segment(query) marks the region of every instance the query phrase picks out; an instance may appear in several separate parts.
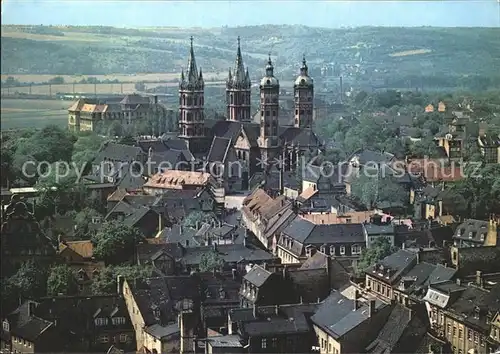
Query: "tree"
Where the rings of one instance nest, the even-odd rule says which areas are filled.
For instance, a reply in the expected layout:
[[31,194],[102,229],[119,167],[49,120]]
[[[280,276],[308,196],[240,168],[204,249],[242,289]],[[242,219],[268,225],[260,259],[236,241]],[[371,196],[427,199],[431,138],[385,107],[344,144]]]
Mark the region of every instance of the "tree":
[[61,76],[57,76],[55,77],[54,77],[48,80],[48,83],[51,84],[64,84],[65,81],[63,77]]
[[99,230],[91,239],[94,246],[93,253],[96,258],[104,261],[108,264],[117,264],[127,260],[133,255],[134,247],[143,237],[138,229],[124,224],[117,221],[113,221],[104,223]]
[[215,214],[201,211],[193,211],[184,219],[182,223],[184,227],[191,227],[193,228],[200,224],[205,223],[212,223],[212,222],[217,220]]
[[77,285],[74,274],[71,269],[66,265],[57,265],[51,268],[47,281],[47,292],[49,296],[56,296],[60,294],[67,295],[74,295],[77,291]]
[[101,146],[106,140],[106,139],[96,134],[93,133],[89,134],[83,134],[79,136],[73,146],[72,161],[79,168],[83,168],[88,166],[96,156]]
[[58,161],[71,161],[73,145],[76,140],[76,138],[67,131],[55,125],[49,125],[34,134],[28,138],[19,143],[16,150],[16,154],[33,157],[35,161],[52,163]]
[[91,229],[91,224],[92,226],[94,218],[102,218],[102,214],[94,209],[87,207],[76,213],[74,217],[75,225],[75,236],[79,239],[91,239],[94,230]]
[[134,279],[147,278],[152,276],[153,272],[153,268],[150,266],[106,266],[93,281],[92,286],[92,293],[95,295],[113,294],[117,292],[117,279],[119,275],[123,276],[128,281],[133,281]]
[[420,140],[410,144],[409,146],[410,154],[415,157],[422,158],[426,157],[432,158],[439,157],[439,150],[432,138],[424,138]]
[[134,87],[136,91],[144,92],[146,90],[146,86],[144,82],[139,82],[135,83]]
[[381,207],[382,205],[397,206],[402,206],[406,205],[408,196],[405,190],[391,177],[381,177],[380,173],[375,175],[361,171],[360,175],[356,177],[351,186],[351,193],[361,201],[370,210],[376,207]]
[[395,252],[397,249],[396,247],[392,246],[388,238],[382,237],[378,237],[375,241],[371,243],[370,247],[363,249],[360,257],[357,263],[356,272],[358,275],[362,275],[366,270],[377,262]]
[[23,298],[35,298],[44,296],[46,292],[47,272],[44,268],[37,264],[32,260],[28,260],[19,268],[15,274],[6,280],[6,288],[10,294],[12,296],[16,298],[22,297]]
[[202,255],[201,258],[199,266],[199,270],[202,272],[215,271],[221,271],[224,264],[224,261],[220,255],[215,250],[211,250]]

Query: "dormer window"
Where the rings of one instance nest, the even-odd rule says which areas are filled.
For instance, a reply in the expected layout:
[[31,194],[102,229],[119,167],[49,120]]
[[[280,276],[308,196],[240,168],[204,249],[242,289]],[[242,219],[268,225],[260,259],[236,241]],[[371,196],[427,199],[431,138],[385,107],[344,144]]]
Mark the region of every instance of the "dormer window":
[[469,232],[469,236],[468,234],[469,238],[473,238],[473,232]]
[[120,325],[125,324],[126,320],[125,317],[116,317],[112,319],[113,325]]
[[10,330],[10,325],[8,321],[6,320],[4,320],[2,326],[4,331],[9,332]]
[[108,320],[109,319],[105,318],[99,317],[101,318],[96,318],[95,321],[95,325],[98,326],[106,326],[108,324]]
[[336,246],[332,245],[330,247],[329,253],[330,251],[330,255],[335,255],[335,247]]
[[483,232],[480,236],[480,241],[484,241],[485,239],[485,235]]
[[345,255],[345,246],[341,245],[343,246],[340,246],[340,255]]

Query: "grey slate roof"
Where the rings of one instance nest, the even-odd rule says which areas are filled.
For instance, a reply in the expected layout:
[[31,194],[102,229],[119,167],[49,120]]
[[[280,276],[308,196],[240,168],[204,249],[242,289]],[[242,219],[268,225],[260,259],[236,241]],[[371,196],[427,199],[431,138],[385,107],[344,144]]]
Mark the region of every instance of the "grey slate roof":
[[231,146],[231,140],[228,138],[215,136],[213,140],[208,154],[207,161],[210,163],[216,163],[214,162],[224,163],[229,149]]
[[316,224],[297,216],[282,232],[303,244],[319,244],[341,242],[365,242],[365,239],[362,224]]
[[245,281],[246,280],[257,287],[261,287],[266,281],[270,279],[273,273],[272,273],[261,267],[257,265],[255,265],[244,277]]
[[[369,318],[369,310],[367,304],[360,304],[356,310],[354,310],[354,300],[351,300],[345,297],[338,291],[333,291],[329,297],[323,302],[311,319],[313,323],[325,331],[334,338],[339,338],[350,331],[355,328]],[[375,309],[378,310],[388,306],[379,300],[375,300]]]
[[399,278],[402,272],[409,268],[411,264],[416,262],[417,255],[412,252],[404,250],[399,250],[394,253],[390,255],[383,259],[373,266],[369,268],[368,272],[371,276],[378,277],[382,277],[386,281],[392,282]]
[[140,161],[144,158],[144,154],[141,148],[117,143],[109,142],[105,142],[101,147],[96,157],[93,161],[93,164],[98,164],[104,161],[131,162],[136,161]]
[[[455,231],[453,238],[468,241],[474,242],[483,243],[485,238],[488,231],[489,222],[487,221],[470,219],[459,225]],[[483,238],[481,241],[481,236]]]

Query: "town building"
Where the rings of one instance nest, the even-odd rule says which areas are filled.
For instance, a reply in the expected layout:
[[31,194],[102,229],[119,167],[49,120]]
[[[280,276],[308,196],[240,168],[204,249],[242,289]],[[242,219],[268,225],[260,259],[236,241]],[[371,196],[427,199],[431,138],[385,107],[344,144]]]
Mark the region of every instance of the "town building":
[[82,131],[97,131],[99,124],[108,124],[112,122],[118,122],[123,126],[124,130],[132,124],[149,119],[153,119],[157,122],[163,122],[162,126],[166,128],[168,119],[172,119],[174,112],[168,109],[162,104],[158,102],[157,97],[151,98],[141,96],[137,94],[126,95],[120,102],[98,103],[88,99],[81,98],[68,108],[68,129],[75,132]]

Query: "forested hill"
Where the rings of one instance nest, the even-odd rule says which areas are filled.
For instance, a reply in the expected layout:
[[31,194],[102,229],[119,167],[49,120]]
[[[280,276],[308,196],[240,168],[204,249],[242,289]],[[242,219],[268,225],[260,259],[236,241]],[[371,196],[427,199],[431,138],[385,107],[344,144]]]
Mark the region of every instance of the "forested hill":
[[350,29],[330,29],[299,26],[253,26],[232,28],[202,29],[163,28],[131,29],[101,27],[2,26],[1,50],[2,60],[2,74],[94,74],[160,72],[178,72],[186,62],[190,35],[194,35],[198,62],[206,72],[225,72],[233,64],[236,47],[236,36],[241,36],[244,59],[252,75],[261,75],[268,52],[272,53],[278,71],[285,76],[295,72],[304,52],[312,69],[317,69],[327,63],[339,63],[345,75],[362,80],[367,77],[384,80],[388,78],[409,79],[420,77],[442,80],[452,77],[456,80],[469,76],[478,76],[492,80],[500,68],[500,28],[392,28],[370,27]]

